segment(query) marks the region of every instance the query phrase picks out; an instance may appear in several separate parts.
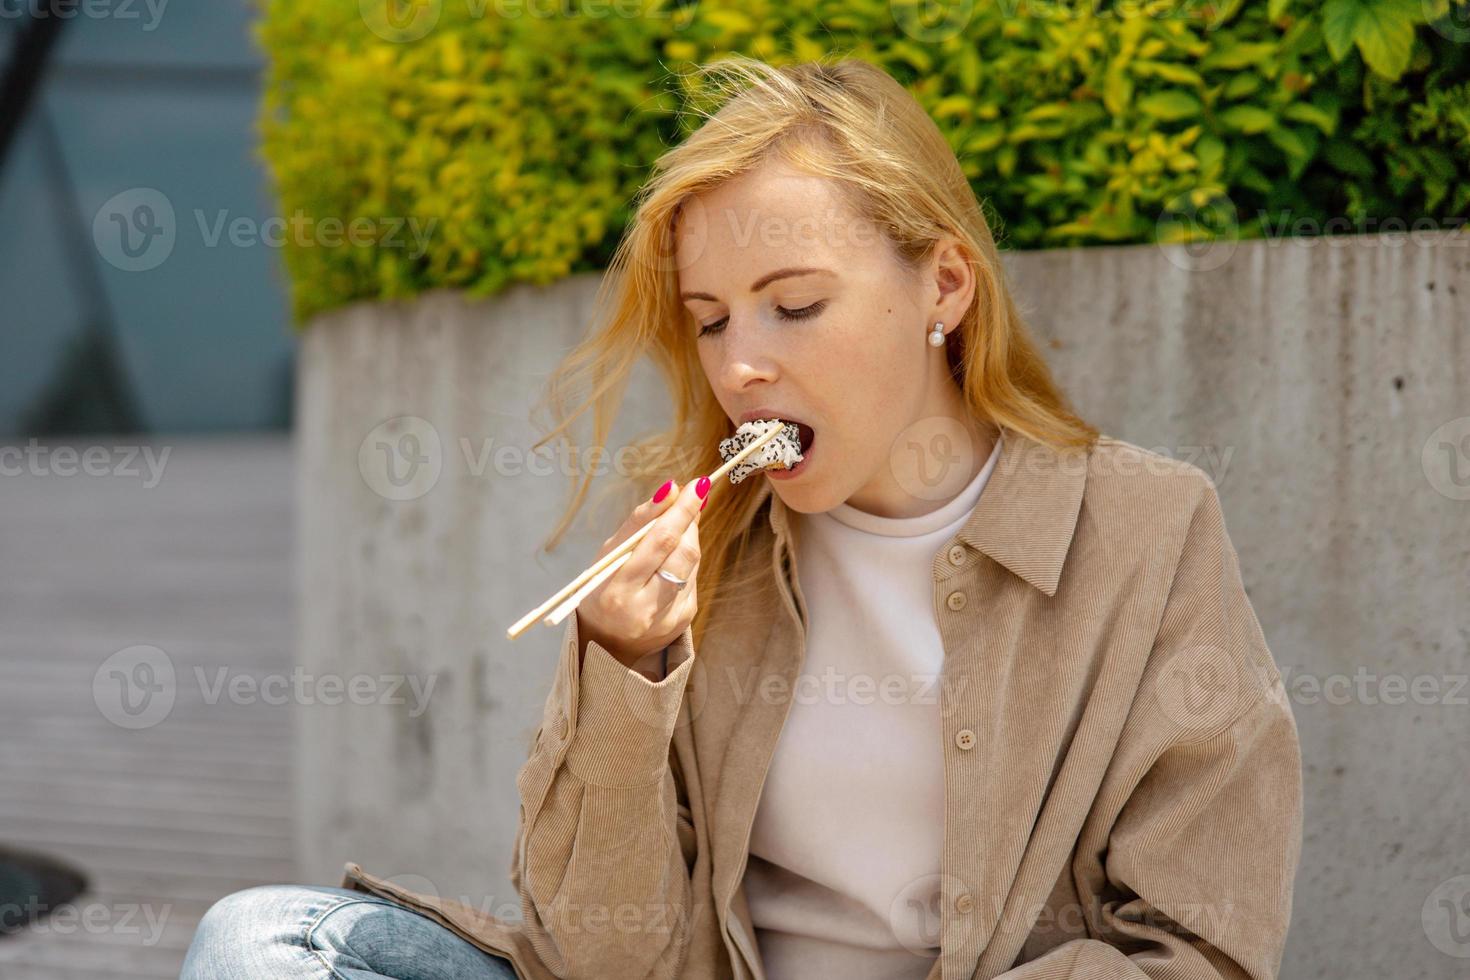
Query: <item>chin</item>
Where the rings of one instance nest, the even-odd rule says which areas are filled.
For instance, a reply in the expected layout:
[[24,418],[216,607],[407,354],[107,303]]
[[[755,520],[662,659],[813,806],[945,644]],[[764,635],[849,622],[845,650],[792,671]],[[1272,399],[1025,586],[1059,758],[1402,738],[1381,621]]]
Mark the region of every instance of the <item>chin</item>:
[[771,480],[773,493],[779,496],[788,510],[805,514],[821,513],[829,510],[841,503],[841,499],[832,494],[830,488],[805,484],[798,481],[787,481]]
[[820,512],[824,509],[819,506],[814,506],[811,500],[811,494],[800,489],[786,488],[780,484],[773,481],[773,494],[780,497],[787,510],[794,512],[807,514]]

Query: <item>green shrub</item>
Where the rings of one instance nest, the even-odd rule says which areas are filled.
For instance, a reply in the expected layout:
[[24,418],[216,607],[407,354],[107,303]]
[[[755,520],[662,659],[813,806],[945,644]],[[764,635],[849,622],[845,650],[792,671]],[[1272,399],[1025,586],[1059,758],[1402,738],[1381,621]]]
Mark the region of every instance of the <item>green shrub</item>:
[[[1003,240],[1013,248],[1190,239],[1217,234],[1263,235],[1346,219],[1356,227],[1389,217],[1454,222],[1470,204],[1470,65],[1462,0],[1273,0],[1269,2],[955,0],[944,9],[924,0],[707,0],[688,6],[669,0],[418,0],[417,20],[371,23],[365,12],[386,0],[266,0],[258,32],[270,63],[261,127],[263,151],[285,215],[362,223],[369,245],[336,248],[293,237],[284,248],[298,321],[351,300],[406,297],[442,285],[486,296],[514,282],[544,283],[604,265],[627,219],[627,204],[655,158],[698,119],[679,110],[698,98],[681,70],[735,50],[779,64],[838,52],[879,64],[910,88],[944,129]],[[423,253],[395,222],[406,218],[430,232]]]

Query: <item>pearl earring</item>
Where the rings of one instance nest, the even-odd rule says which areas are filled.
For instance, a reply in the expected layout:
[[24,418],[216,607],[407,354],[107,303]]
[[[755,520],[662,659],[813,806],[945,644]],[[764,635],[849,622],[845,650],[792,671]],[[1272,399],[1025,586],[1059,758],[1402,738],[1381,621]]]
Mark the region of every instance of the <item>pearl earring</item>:
[[941,347],[945,342],[945,335],[942,322],[936,322],[927,336],[929,344],[934,347]]

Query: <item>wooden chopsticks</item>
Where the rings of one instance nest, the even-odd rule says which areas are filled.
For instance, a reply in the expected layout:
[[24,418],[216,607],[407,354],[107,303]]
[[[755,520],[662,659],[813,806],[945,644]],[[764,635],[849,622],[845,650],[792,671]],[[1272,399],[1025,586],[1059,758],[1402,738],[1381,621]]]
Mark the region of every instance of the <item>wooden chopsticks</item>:
[[[656,521],[655,517],[588,568],[521,618],[507,630],[507,637],[512,640],[517,638],[539,618],[545,616],[546,625],[556,625],[570,613],[583,598],[609,577],[629,559],[634,548],[648,533]],[[759,437],[710,475],[711,489],[735,467],[783,431],[784,425],[778,424]]]

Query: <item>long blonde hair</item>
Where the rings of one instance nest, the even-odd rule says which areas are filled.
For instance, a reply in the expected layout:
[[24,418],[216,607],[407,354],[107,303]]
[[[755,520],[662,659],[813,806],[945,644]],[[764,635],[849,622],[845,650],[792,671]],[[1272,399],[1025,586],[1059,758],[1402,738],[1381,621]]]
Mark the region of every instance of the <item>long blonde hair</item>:
[[[610,490],[625,492],[628,507],[672,475],[682,483],[723,465],[716,444],[735,430],[708,385],[698,358],[692,316],[680,301],[675,251],[677,223],[687,199],[757,167],[773,154],[801,170],[833,180],[859,215],[881,229],[900,259],[913,269],[928,259],[941,235],[959,239],[977,276],[976,298],[948,337],[949,365],[975,415],[1060,450],[1091,446],[1099,431],[1069,410],[1011,298],[991,230],[951,147],[928,114],[897,81],[880,69],[861,60],[828,58],[778,67],[736,54],[694,69],[693,89],[707,98],[694,108],[704,122],[654,163],[652,175],[635,196],[636,207],[597,293],[598,322],[550,376],[540,408],[550,407],[557,423],[537,447],[563,433],[590,407],[594,424],[589,445],[604,450],[634,364],[646,353],[663,377],[672,400],[672,425],[619,451],[626,480]],[[749,505],[762,477],[715,489],[700,522],[699,609],[693,626],[696,645],[710,621],[722,577],[745,548],[753,527]],[[560,541],[587,497],[593,473],[574,474],[571,501],[545,545],[548,550]]]

